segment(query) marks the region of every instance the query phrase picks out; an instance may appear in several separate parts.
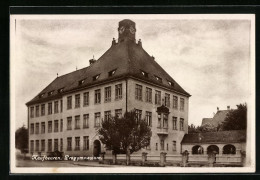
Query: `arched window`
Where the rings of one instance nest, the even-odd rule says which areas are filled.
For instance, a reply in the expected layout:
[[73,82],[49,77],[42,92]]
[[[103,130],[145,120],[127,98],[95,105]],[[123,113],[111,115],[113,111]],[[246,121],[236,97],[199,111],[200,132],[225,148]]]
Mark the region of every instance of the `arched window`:
[[218,146],[214,145],[209,145],[211,146],[208,146],[207,150],[207,154],[209,154],[215,152],[217,154],[219,154],[219,150]]
[[199,146],[201,145],[196,145],[194,146],[193,146],[192,150],[192,154],[203,154],[204,152],[203,147]]
[[236,154],[236,149],[234,145],[228,144],[229,145],[225,145],[223,148],[223,154]]

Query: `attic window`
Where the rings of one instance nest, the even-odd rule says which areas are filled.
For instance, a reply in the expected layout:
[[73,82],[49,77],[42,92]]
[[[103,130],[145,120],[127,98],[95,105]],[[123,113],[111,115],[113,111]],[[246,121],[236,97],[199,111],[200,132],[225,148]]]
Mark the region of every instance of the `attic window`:
[[78,83],[79,86],[83,84],[85,82],[84,78],[82,81],[81,79]]
[[98,75],[97,75],[93,77],[93,81],[97,80],[99,78],[100,74]]
[[48,96],[51,96],[52,95],[54,91],[50,91],[49,93],[48,91]]
[[116,69],[113,70],[108,73],[109,78],[110,77],[113,76],[115,74],[116,70]]
[[168,80],[168,84],[171,86],[174,86],[174,83],[169,81]]
[[57,91],[60,93],[62,93],[64,89],[65,88],[61,88]]
[[148,77],[148,73],[145,72],[141,70],[141,74],[145,77]]
[[42,98],[43,97],[45,93],[43,93],[39,95],[39,98]]
[[162,78],[161,78],[157,76],[155,76],[156,80],[160,82],[162,82]]

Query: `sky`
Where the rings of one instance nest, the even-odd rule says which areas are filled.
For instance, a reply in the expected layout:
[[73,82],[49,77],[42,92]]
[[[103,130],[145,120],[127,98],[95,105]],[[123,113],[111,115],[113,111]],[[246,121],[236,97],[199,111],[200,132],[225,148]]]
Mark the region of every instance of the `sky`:
[[[192,95],[189,101],[189,124],[200,125],[202,118],[211,118],[218,107],[222,110],[230,106],[235,109],[237,104],[248,102],[250,91],[249,77],[250,69],[250,21],[246,20],[219,18],[221,19],[196,19],[176,18],[172,19],[164,18],[143,18],[140,16],[137,18],[131,18],[136,24],[136,39],[141,39],[143,47],[149,55],[156,57],[155,59],[175,81],[183,87],[186,91]],[[115,18],[107,16],[104,18],[81,18],[45,18],[37,15],[37,18],[16,18],[16,26],[12,26],[15,30],[11,38],[14,42],[14,47],[11,51],[11,56],[14,57],[14,62],[10,68],[14,70],[14,74],[15,118],[16,128],[20,127],[24,124],[27,127],[27,108],[25,103],[29,101],[57,77],[57,73],[61,75],[83,68],[89,65],[89,59],[93,58],[98,59],[111,45],[113,37],[117,39],[118,35],[117,29],[119,21],[128,17],[124,16]]]

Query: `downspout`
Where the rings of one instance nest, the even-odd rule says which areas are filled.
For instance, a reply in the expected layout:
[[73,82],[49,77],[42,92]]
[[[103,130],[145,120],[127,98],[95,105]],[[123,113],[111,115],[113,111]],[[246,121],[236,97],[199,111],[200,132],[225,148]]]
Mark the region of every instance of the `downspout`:
[[29,134],[30,136],[29,129],[30,131],[29,124],[29,106],[27,106],[27,124],[28,132],[27,130],[28,136],[28,153],[30,153],[30,149],[29,144],[30,146],[30,138]]
[[128,110],[128,81],[126,77],[126,113]]

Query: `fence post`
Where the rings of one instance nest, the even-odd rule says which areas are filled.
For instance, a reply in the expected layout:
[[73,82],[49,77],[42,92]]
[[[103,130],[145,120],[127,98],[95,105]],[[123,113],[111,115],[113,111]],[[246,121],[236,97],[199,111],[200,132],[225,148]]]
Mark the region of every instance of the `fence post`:
[[147,154],[149,153],[143,152],[142,153],[142,165],[144,166],[145,165],[145,161],[147,161]]
[[112,152],[112,156],[113,164],[116,164],[116,160],[117,156],[115,152],[113,150]]
[[189,153],[186,149],[182,154],[182,165],[183,167],[187,167],[188,163]]
[[105,156],[105,152],[101,152],[103,153],[100,153],[100,158],[101,156],[100,163],[103,164],[104,164]]
[[166,154],[168,153],[162,152],[160,154],[160,166],[163,166],[164,168],[166,160]]
[[245,167],[246,165],[246,151],[241,151],[241,158],[242,166]]

